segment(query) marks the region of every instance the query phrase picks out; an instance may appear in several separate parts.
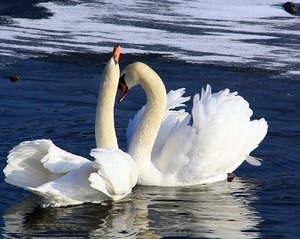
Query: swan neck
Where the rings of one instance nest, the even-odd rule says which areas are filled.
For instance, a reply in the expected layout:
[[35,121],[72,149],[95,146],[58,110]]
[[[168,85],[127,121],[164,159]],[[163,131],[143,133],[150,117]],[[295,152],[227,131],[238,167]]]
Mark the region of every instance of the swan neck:
[[[153,167],[151,160],[151,154],[158,132],[165,113],[167,97],[165,87],[162,81],[158,75],[150,68],[141,72],[139,76],[140,83],[145,92],[147,97],[147,101],[145,106],[145,110],[137,129],[134,134],[129,146],[129,154],[136,160],[139,167],[142,165],[146,167]],[[147,168],[143,169],[147,171]],[[143,171],[140,167],[141,172]]]
[[118,148],[117,138],[116,135],[114,121],[114,106],[116,95],[118,81],[119,75],[119,65],[114,63],[114,59],[111,59],[106,66],[102,74],[99,89],[99,94],[97,104],[96,113],[95,128],[95,132],[96,144],[97,148]]

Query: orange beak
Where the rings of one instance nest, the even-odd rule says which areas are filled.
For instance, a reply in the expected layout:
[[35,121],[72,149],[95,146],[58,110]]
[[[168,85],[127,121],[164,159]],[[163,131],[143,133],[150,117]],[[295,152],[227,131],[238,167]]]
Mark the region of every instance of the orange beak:
[[114,49],[113,50],[113,57],[116,63],[120,62],[119,61],[121,50],[121,46],[119,45],[115,45]]

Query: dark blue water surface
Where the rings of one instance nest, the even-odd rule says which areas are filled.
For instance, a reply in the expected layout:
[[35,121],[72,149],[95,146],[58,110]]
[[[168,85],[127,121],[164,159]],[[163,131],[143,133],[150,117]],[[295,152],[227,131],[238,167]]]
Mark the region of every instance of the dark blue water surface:
[[[5,166],[8,152],[16,145],[23,141],[45,138],[50,139],[58,146],[70,152],[90,158],[89,151],[95,147],[94,130],[94,121],[99,81],[103,68],[110,56],[110,52],[115,42],[113,39],[103,40],[110,50],[97,51],[80,48],[70,51],[62,48],[63,52],[36,52],[32,46],[37,42],[24,42],[19,51],[15,44],[16,38],[12,37],[12,41],[3,41],[0,57],[0,182],[1,189],[0,220],[2,238],[172,238],[299,238],[300,214],[300,157],[300,85],[299,62],[295,61],[286,66],[272,67],[266,59],[257,60],[261,64],[216,61],[207,63],[188,61],[167,53],[159,52],[126,52],[126,47],[135,48],[132,44],[124,41],[120,63],[121,68],[134,61],[142,61],[152,66],[165,82],[167,90],[185,87],[188,96],[198,93],[206,84],[210,84],[214,92],[227,88],[240,93],[249,103],[254,112],[253,118],[264,118],[268,121],[269,129],[266,137],[252,155],[263,159],[262,165],[258,168],[245,163],[235,171],[236,177],[232,182],[222,182],[185,188],[135,187],[132,194],[122,202],[102,205],[91,204],[62,208],[39,208],[35,197],[21,189],[5,184],[2,171]],[[122,104],[116,104],[115,111],[116,126],[120,147],[126,150],[126,140],[125,133],[128,121],[145,102],[145,96],[142,90],[137,88],[126,99]],[[51,11],[46,9],[44,5],[34,5],[39,1],[25,1],[23,16],[18,12],[12,15],[8,5],[0,5],[0,12],[3,16],[0,25],[3,31],[10,27],[16,27],[11,21],[23,21],[19,19],[51,18]],[[259,45],[289,45],[287,36],[281,36],[276,41],[260,40]],[[11,82],[9,77],[12,73],[21,76],[19,81]],[[52,41],[62,43],[57,32],[53,32]],[[82,1],[68,1],[68,7],[76,6]],[[64,7],[61,1],[45,1]],[[169,31],[176,31],[171,23]],[[291,39],[300,37],[292,34]],[[277,52],[279,59],[282,52]],[[146,46],[139,42],[141,48]],[[0,31],[1,38],[5,38]],[[188,108],[192,107],[189,101]]]

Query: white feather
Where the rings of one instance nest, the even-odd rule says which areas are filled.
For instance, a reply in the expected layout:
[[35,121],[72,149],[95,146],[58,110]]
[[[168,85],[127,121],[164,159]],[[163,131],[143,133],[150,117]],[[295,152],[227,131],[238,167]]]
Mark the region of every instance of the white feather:
[[[21,187],[32,192],[41,198],[44,206],[64,206],[84,203],[89,202],[97,203],[108,200],[117,200],[121,199],[131,192],[132,187],[135,186],[137,179],[137,173],[136,166],[131,157],[117,149],[104,150],[98,149],[92,151],[91,155],[97,157],[95,162],[65,151],[54,145],[51,140],[43,140],[27,141],[22,143],[11,150],[8,156],[7,165],[4,170],[5,178],[6,182],[16,186]],[[116,46],[113,51],[113,55],[107,63],[102,75],[99,90],[99,96],[97,104],[95,130],[97,147],[117,147],[117,141],[114,128],[113,115],[114,100],[116,93],[119,75],[119,66],[117,63],[120,52],[120,46]]]
[[[259,165],[258,161],[249,159],[249,154],[256,148],[266,135],[268,126],[265,119],[251,120],[252,112],[247,101],[236,92],[230,92],[229,88],[213,94],[209,85],[198,94],[194,95],[191,115],[183,109],[175,110],[176,107],[182,107],[189,97],[183,97],[184,89],[172,91],[166,96],[164,84],[160,78],[150,67],[143,63],[137,62],[127,66],[121,73],[125,78],[125,83],[132,87],[140,83],[147,95],[147,113],[144,106],[129,124],[128,133],[129,151],[136,161],[139,171],[138,184],[162,186],[182,186],[216,182],[227,179],[227,174],[232,172],[246,160],[255,165]],[[163,108],[166,102],[167,106],[163,114]],[[163,119],[160,123],[158,119]]]
[[118,149],[95,149],[91,151],[91,155],[96,159],[91,166],[98,170],[97,173],[93,173],[89,178],[92,187],[102,191],[103,193],[105,188],[107,195],[117,201],[120,197],[124,197],[130,193],[132,188],[135,186],[137,179],[137,170],[136,165],[131,156]]
[[[16,146],[10,151],[8,156],[7,165],[4,170],[5,178],[6,182],[25,189],[28,187],[36,187],[52,180],[54,180],[66,173],[72,170],[79,168],[84,163],[88,161],[87,159],[69,153],[55,146],[51,140],[41,139],[42,140],[28,141],[23,142]],[[55,167],[54,162],[60,165],[62,168]]]
[[37,140],[24,142],[12,149],[9,155],[6,168],[4,170],[6,177],[6,182],[16,186],[21,187],[39,196],[42,200],[42,206],[49,206],[56,207],[61,206],[74,205],[89,202],[97,203],[109,200],[120,200],[130,193],[137,180],[137,169],[135,163],[129,155],[118,149],[95,149],[91,151],[91,156],[95,157],[95,162],[69,153],[59,148],[53,144],[51,140]]

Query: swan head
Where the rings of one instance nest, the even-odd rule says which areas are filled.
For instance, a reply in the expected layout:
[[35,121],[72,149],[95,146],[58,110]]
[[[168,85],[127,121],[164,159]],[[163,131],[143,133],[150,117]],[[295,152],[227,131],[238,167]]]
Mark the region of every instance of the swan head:
[[114,46],[113,53],[113,58],[115,62],[116,65],[119,61],[121,50],[121,46],[117,44],[117,45]]
[[124,99],[128,91],[128,90],[137,85],[141,84],[143,79],[143,74],[149,71],[150,67],[145,64],[141,62],[136,62],[126,66],[121,72],[120,75],[118,89],[120,89],[120,92],[118,100],[119,104]]

